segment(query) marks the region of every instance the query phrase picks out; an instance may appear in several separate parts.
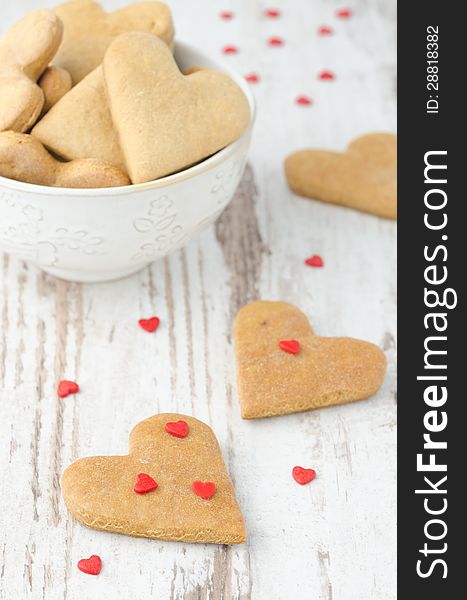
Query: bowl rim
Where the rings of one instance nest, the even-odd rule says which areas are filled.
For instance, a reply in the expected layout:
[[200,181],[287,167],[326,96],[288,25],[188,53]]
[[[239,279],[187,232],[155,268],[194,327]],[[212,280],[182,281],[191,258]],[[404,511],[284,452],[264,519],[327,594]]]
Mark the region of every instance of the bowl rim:
[[166,187],[171,185],[196,176],[214,168],[235,153],[237,149],[250,135],[256,116],[256,105],[254,97],[250,88],[244,77],[223,63],[212,59],[193,45],[177,40],[175,44],[175,50],[194,53],[205,58],[207,62],[214,64],[216,69],[229,75],[243,91],[247,99],[250,110],[250,117],[248,125],[239,138],[209,157],[179,172],[154,180],[147,182],[122,186],[95,188],[70,188],[46,186],[28,183],[0,176],[0,195],[2,187],[17,192],[26,192],[43,195],[60,196],[64,195],[78,197],[113,196]]

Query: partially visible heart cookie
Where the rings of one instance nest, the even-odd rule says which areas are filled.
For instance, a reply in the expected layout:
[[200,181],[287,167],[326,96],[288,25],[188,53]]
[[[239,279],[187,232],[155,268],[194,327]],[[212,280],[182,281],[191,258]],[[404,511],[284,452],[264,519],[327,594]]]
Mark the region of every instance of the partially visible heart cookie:
[[102,67],[98,67],[88,75],[59,100],[36,125],[30,133],[37,138],[50,150],[65,160],[92,158],[106,161],[126,172],[126,168],[117,134],[112,121],[105,91]]
[[164,3],[151,1],[133,3],[111,13],[106,13],[98,3],[93,0],[71,0],[56,7],[54,11],[62,21],[64,25],[64,32],[63,41],[54,61],[55,65],[65,68],[71,75],[74,84],[78,83],[89,73],[101,64],[106,50],[112,40],[122,33],[129,31],[140,31],[152,33],[158,36],[168,45],[172,47],[174,32],[170,10]]
[[[305,315],[293,305],[283,302],[257,301],[243,307],[238,313],[234,327],[236,351],[238,393],[243,418],[250,419],[292,413],[364,399],[374,394],[382,384],[386,368],[385,354],[376,346],[370,343],[350,338],[326,338],[315,335]],[[299,351],[293,354],[283,351],[280,346],[280,340],[296,340],[299,344]]]
[[57,67],[49,66],[44,72],[38,81],[38,84],[44,95],[44,104],[41,115],[46,113],[71,89],[72,85],[71,77],[65,69]]
[[[195,418],[176,414],[158,414],[137,424],[130,434],[130,453],[126,456],[101,456],[81,459],[71,464],[65,471],[62,478],[62,492],[68,509],[77,520],[92,528],[135,536],[178,541],[229,544],[244,543],[245,529],[242,516],[236,501],[233,487],[225,467],[217,440],[209,427]],[[188,434],[184,437],[172,436],[166,429],[167,423],[181,422],[188,424]],[[148,489],[150,480],[157,484]],[[139,487],[135,490],[135,481]]]
[[293,153],[285,160],[285,171],[289,186],[296,193],[306,197],[349,207],[390,219],[396,219],[397,211],[396,168],[397,138],[394,134],[374,133],[357,138],[349,146],[346,152],[342,153],[314,150],[304,150]]
[[130,184],[128,177],[118,168],[106,161],[90,158],[78,159],[67,162],[58,161],[50,154],[36,138],[29,134],[8,131],[0,133],[0,176],[28,183],[47,186],[69,188],[101,188],[122,186]]
[[131,179],[133,183],[141,183],[156,179],[188,167],[216,152],[237,139],[249,124],[249,108],[247,99],[237,84],[224,74],[206,69],[199,70],[187,76],[181,74],[169,49],[158,37],[143,33],[128,33],[120,36],[110,45],[103,62],[104,74],[111,112]]
[[40,115],[44,102],[44,96],[42,90],[35,84],[57,51],[62,38],[63,27],[58,17],[48,10],[36,10],[29,13],[14,25],[0,40],[0,131],[10,130],[20,132],[27,131],[34,123]]

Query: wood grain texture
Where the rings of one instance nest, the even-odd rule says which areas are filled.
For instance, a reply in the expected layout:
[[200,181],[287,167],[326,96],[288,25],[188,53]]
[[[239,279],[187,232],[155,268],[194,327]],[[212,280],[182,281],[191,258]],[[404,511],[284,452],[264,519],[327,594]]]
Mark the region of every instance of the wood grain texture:
[[[257,72],[262,80],[254,86],[259,110],[249,164],[236,196],[217,223],[188,246],[129,279],[99,286],[62,283],[6,255],[0,259],[0,515],[0,599],[60,599],[263,600],[389,600],[395,597],[395,301],[395,224],[373,217],[295,197],[286,186],[281,163],[288,152],[306,147],[342,150],[353,137],[369,131],[395,131],[395,2],[361,0],[353,2],[354,16],[346,22],[334,18],[340,3],[327,0],[278,0],[273,4],[284,12],[280,19],[264,19],[265,2],[258,0],[171,0],[178,37],[219,57],[223,45],[236,44],[241,51],[224,59],[241,73]],[[129,538],[86,529],[69,518],[59,491],[62,468],[81,455],[126,453],[128,432],[135,423],[160,411],[186,412],[211,424],[217,435],[247,523],[248,544],[237,547],[179,544]],[[238,306],[257,297],[293,302],[308,314],[318,335],[351,335],[382,345],[391,365],[382,391],[366,402],[255,422],[240,420],[230,327]],[[4,0],[0,9],[2,31],[28,9],[55,4],[53,0]],[[103,571],[97,579],[84,575],[75,568],[78,560],[95,552],[103,558]],[[298,487],[289,474],[295,463],[316,468],[319,477],[309,486]],[[78,380],[82,393],[60,400],[55,395],[56,382],[63,377]],[[137,319],[154,314],[161,318],[161,328],[152,336],[137,328]],[[324,257],[325,269],[307,269],[302,260],[315,252]],[[332,25],[336,35],[321,39],[315,32],[322,23]],[[317,72],[330,68],[338,76],[334,82],[319,82]],[[314,105],[302,108],[293,102],[300,93],[313,97]],[[285,46],[269,48],[265,42],[271,34],[284,37]],[[219,11],[233,9],[235,19],[222,22]],[[126,2],[102,2],[109,10]]]

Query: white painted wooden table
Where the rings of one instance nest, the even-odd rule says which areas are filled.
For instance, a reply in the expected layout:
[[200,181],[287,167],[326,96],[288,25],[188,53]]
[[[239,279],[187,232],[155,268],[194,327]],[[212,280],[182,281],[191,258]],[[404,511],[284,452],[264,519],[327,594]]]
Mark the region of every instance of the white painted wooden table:
[[[267,2],[248,0],[171,0],[179,38],[219,55],[224,44],[236,44],[241,51],[224,59],[241,73],[257,72],[262,80],[253,86],[258,100],[258,116],[249,166],[238,194],[217,224],[184,249],[129,279],[105,285],[74,285],[52,279],[35,268],[3,255],[1,262],[0,299],[0,493],[0,599],[93,600],[137,599],[388,600],[395,598],[395,384],[394,361],[395,303],[395,223],[292,196],[286,185],[281,165],[288,152],[303,147],[342,149],[352,137],[369,131],[395,131],[395,2],[382,0],[352,2],[354,16],[346,21],[335,19],[336,2],[321,0],[276,0],[274,6],[283,9],[282,19],[263,18]],[[127,452],[127,433],[136,422],[162,410],[189,413],[211,424],[217,434],[246,519],[249,543],[238,547],[176,544],[101,533],[86,528],[70,519],[61,497],[59,480],[62,469],[78,456]],[[308,313],[318,334],[356,336],[382,345],[391,363],[385,384],[376,397],[362,403],[253,422],[241,421],[235,387],[231,325],[236,309],[258,297],[291,301]],[[55,4],[52,0],[2,0],[0,14],[2,31],[29,8]],[[105,565],[99,578],[88,577],[77,570],[76,560],[94,553],[101,554]],[[316,468],[319,477],[309,486],[299,487],[289,475],[295,463]],[[64,376],[79,381],[83,393],[63,400],[56,399],[56,382]],[[154,336],[136,327],[138,317],[159,314],[163,324]],[[305,268],[303,259],[316,252],[324,257],[324,269]],[[317,72],[330,68],[338,75],[335,82],[318,81]],[[321,23],[333,26],[336,35],[320,38],[316,32]],[[293,100],[301,93],[314,98],[312,107],[297,106]],[[286,45],[272,49],[265,42],[271,34],[283,37]],[[235,19],[223,22],[218,15],[224,9],[235,10]],[[106,1],[108,9],[125,3]]]

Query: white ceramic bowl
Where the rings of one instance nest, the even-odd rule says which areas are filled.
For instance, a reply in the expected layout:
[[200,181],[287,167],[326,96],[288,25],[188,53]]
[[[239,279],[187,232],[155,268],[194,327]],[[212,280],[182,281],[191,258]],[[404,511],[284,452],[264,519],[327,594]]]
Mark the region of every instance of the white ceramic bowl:
[[177,61],[182,70],[190,66],[205,66],[225,72],[242,88],[249,102],[251,115],[249,126],[239,139],[214,155],[189,169],[151,182],[130,186],[84,190],[56,188],[28,184],[0,177],[0,249],[33,263],[48,273],[63,279],[80,282],[102,282],[127,276],[143,268],[151,262],[183,246],[217,218],[232,198],[243,172],[249,147],[255,111],[254,101],[250,89],[242,77],[213,61],[186,44],[177,43],[175,53]]

